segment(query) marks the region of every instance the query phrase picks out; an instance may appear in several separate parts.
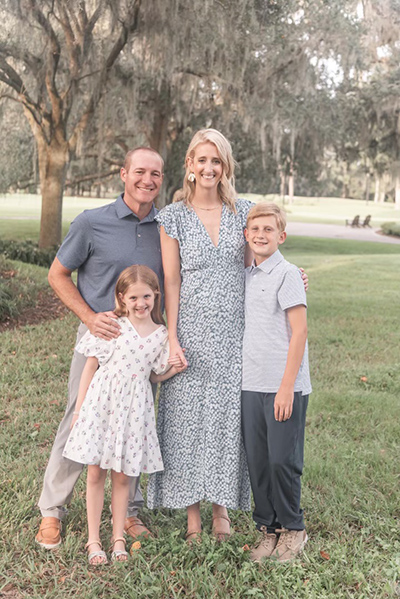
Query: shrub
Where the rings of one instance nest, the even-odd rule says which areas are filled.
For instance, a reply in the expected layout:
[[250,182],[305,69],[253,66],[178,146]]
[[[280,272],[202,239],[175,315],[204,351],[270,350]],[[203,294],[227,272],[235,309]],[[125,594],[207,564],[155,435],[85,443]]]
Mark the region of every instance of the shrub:
[[392,222],[382,223],[381,228],[382,232],[387,235],[399,236],[400,238],[400,223]]
[[58,249],[58,247],[47,248],[45,249],[40,249],[36,243],[30,240],[23,241],[5,240],[0,240],[0,251],[6,258],[40,266],[49,267],[54,259]]

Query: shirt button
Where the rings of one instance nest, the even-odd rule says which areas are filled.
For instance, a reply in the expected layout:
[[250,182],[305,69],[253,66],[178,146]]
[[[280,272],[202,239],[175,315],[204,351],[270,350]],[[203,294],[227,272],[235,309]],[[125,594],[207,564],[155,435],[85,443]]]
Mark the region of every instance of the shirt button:
[[140,233],[139,235],[138,233],[138,237],[141,237]]

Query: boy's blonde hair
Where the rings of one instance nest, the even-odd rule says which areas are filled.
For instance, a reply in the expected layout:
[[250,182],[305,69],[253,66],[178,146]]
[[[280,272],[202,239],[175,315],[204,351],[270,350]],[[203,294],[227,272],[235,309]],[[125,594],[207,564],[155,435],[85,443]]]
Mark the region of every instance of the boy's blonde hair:
[[277,205],[273,203],[260,202],[251,208],[248,214],[246,224],[247,229],[250,222],[256,218],[260,217],[269,216],[274,216],[276,220],[279,231],[281,232],[285,231],[286,225],[286,213]]
[[233,158],[231,145],[227,139],[218,131],[214,129],[202,129],[195,134],[190,143],[185,158],[185,172],[182,190],[175,194],[173,200],[174,202],[182,200],[187,205],[191,205],[195,191],[196,183],[188,180],[190,169],[188,164],[189,158],[193,158],[195,153],[196,147],[200,144],[208,142],[214,144],[221,160],[222,166],[222,176],[218,186],[218,194],[221,201],[226,204],[231,211],[236,213],[235,202],[236,202],[235,179],[234,175],[235,163]]
[[125,305],[119,296],[125,294],[131,285],[139,282],[143,283],[149,287],[155,295],[154,307],[151,313],[152,320],[157,324],[165,324],[161,311],[161,294],[159,281],[155,272],[148,267],[143,265],[133,265],[123,270],[117,281],[115,289],[115,309],[114,311],[117,316],[127,316],[127,310]]

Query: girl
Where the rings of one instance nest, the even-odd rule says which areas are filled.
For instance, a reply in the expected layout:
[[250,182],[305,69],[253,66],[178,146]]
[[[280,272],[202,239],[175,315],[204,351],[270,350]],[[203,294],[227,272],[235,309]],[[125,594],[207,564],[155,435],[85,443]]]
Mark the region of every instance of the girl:
[[90,565],[107,563],[107,557],[101,546],[99,531],[104,498],[104,487],[107,471],[111,469],[112,491],[111,503],[113,518],[112,560],[125,561],[127,557],[123,532],[128,500],[130,477],[138,478],[140,472],[152,473],[164,469],[156,433],[152,389],[149,381],[152,370],[158,375],[155,380],[164,380],[185,369],[180,359],[173,361],[172,366],[168,365],[168,334],[161,313],[161,299],[159,283],[156,274],[146,266],[134,265],[124,270],[119,277],[115,289],[116,314],[122,332],[118,338],[108,341],[97,338],[87,332],[77,346],[77,351],[88,357],[82,376],[70,434],[63,453],[64,457],[88,465],[87,492],[88,541],[86,545]]

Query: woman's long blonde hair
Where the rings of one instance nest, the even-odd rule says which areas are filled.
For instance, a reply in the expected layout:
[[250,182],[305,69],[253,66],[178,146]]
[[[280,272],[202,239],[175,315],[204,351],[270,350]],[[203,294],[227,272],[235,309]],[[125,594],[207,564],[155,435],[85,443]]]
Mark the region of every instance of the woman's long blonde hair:
[[173,202],[182,200],[187,205],[191,205],[196,187],[196,181],[192,182],[188,180],[188,175],[190,174],[189,159],[194,157],[196,147],[201,143],[209,142],[215,145],[222,163],[222,176],[218,186],[218,193],[221,201],[227,205],[230,210],[236,213],[235,204],[236,200],[235,179],[234,174],[235,162],[233,158],[231,145],[227,139],[218,131],[214,129],[202,129],[195,134],[190,143],[185,158],[185,174],[183,182],[183,188],[174,194]]
[[143,283],[149,287],[153,292],[155,296],[154,305],[151,315],[152,320],[157,324],[165,324],[165,322],[161,312],[161,294],[159,281],[155,272],[148,267],[143,265],[132,265],[121,272],[117,281],[115,289],[115,307],[114,311],[117,316],[126,316],[128,313],[125,305],[121,299],[120,295],[124,295],[132,284],[139,282]]

